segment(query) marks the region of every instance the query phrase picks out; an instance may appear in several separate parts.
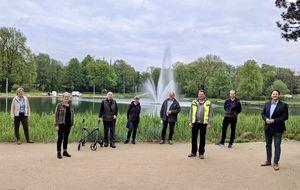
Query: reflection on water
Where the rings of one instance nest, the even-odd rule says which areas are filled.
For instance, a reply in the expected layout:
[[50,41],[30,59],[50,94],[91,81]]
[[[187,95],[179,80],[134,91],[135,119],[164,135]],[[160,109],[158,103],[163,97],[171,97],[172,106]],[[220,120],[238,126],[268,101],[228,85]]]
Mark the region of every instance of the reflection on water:
[[[57,104],[62,101],[61,97],[55,98],[57,97],[48,97],[38,98],[28,97],[30,102],[31,111],[37,113],[53,113]],[[77,113],[82,113],[89,112],[94,114],[98,114],[100,106],[102,99],[84,98],[76,97],[72,97],[72,103]],[[142,110],[141,114],[146,115],[158,115],[160,110],[161,106],[160,104],[156,104],[146,99],[141,99]],[[130,99],[116,99],[119,109],[119,113],[127,113],[128,106],[132,100]],[[242,112],[246,114],[260,114],[263,106],[254,106],[244,105]],[[181,109],[181,114],[186,115],[188,114],[191,102],[186,102],[180,101]],[[224,112],[222,103],[213,104],[214,109],[214,113],[219,114],[223,114]],[[291,115],[300,114],[300,110],[298,105],[298,107],[290,107],[289,110]],[[0,98],[0,111],[5,111],[6,103],[6,98]],[[8,111],[10,111],[11,101],[12,103],[12,98],[8,98]]]

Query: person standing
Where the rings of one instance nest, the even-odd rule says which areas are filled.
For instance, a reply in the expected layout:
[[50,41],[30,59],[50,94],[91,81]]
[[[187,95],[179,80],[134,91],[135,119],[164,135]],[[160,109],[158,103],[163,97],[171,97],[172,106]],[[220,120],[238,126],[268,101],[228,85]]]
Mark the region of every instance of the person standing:
[[19,146],[21,143],[20,138],[19,131],[20,121],[22,124],[25,136],[27,143],[35,143],[29,139],[29,131],[28,122],[30,115],[30,107],[28,99],[24,94],[24,89],[22,88],[18,88],[16,92],[17,92],[17,95],[13,98],[11,106],[11,113],[10,111],[11,118],[14,123],[14,129],[16,140],[16,142]]
[[104,147],[108,147],[108,133],[110,133],[110,147],[115,148],[116,148],[115,141],[115,128],[118,111],[118,108],[117,103],[113,98],[113,93],[108,91],[106,99],[101,102],[101,104],[99,114],[99,119],[100,121],[103,116],[104,132]]
[[68,140],[70,132],[71,129],[74,123],[74,109],[71,103],[70,98],[70,94],[66,91],[63,95],[63,100],[60,104],[59,102],[56,107],[54,117],[55,115],[55,121],[54,126],[58,133],[57,146],[57,157],[58,159],[62,159],[61,150],[61,146],[63,141],[63,156],[70,157],[71,157],[67,150],[68,144]]
[[283,132],[286,130],[285,121],[288,120],[288,105],[280,100],[280,91],[278,90],[274,90],[271,92],[271,96],[272,100],[266,103],[261,114],[262,118],[265,122],[264,129],[266,145],[266,154],[267,160],[260,165],[263,166],[268,166],[273,164],[271,164],[272,154],[272,141],[274,137],[274,143],[275,151],[273,167],[275,171],[279,170],[279,163],[281,151],[281,140]]
[[128,108],[127,114],[127,118],[128,122],[127,121],[128,132],[126,142],[125,140],[124,144],[127,144],[129,141],[132,133],[132,144],[136,144],[136,140],[135,142],[137,129],[138,128],[140,120],[140,114],[141,110],[140,101],[139,103],[140,98],[137,96],[135,96],[134,99],[134,101],[132,101]]
[[[206,99],[206,94],[204,90],[200,90],[198,93],[198,98],[197,100],[193,100],[192,103],[190,110],[189,117],[189,126],[192,130],[192,146],[191,153],[187,156],[190,157],[196,157],[197,152],[197,148],[199,153],[199,157],[200,159],[204,159],[205,147],[206,134],[206,130],[212,126],[213,112],[212,106],[210,101]],[[199,131],[200,131],[200,141],[199,150],[197,144],[197,140]]]
[[168,142],[171,146],[173,144],[172,140],[174,132],[175,122],[177,122],[177,116],[181,109],[180,106],[179,102],[175,99],[175,93],[172,91],[171,90],[168,94],[168,98],[163,102],[160,112],[160,117],[162,122],[162,126],[161,139],[160,144],[164,144],[165,143],[165,139],[167,126],[169,123],[169,133]]
[[225,115],[223,120],[222,129],[222,136],[220,142],[216,144],[219,145],[224,145],[225,142],[227,129],[230,123],[231,129],[231,133],[230,140],[228,146],[228,148],[232,148],[233,143],[234,143],[236,127],[238,115],[241,111],[242,110],[240,101],[236,97],[236,93],[234,90],[230,90],[229,95],[230,97],[225,101],[224,105]]

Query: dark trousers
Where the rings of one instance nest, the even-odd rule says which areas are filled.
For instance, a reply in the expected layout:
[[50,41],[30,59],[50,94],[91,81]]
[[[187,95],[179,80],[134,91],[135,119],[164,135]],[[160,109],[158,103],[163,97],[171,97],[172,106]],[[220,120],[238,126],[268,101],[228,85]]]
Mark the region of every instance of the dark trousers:
[[61,152],[61,147],[63,141],[63,150],[66,151],[67,151],[68,141],[70,131],[71,127],[72,126],[68,125],[60,124],[59,127],[58,134],[57,147],[57,151],[60,152]]
[[281,141],[282,133],[272,133],[268,130],[265,131],[266,150],[267,157],[267,161],[271,161],[272,157],[272,141],[274,137],[275,156],[274,157],[274,164],[278,164],[279,160],[280,160],[281,148]]
[[162,140],[165,140],[167,126],[169,123],[169,139],[167,140],[172,140],[174,132],[174,130],[175,122],[168,122],[168,117],[165,122],[164,120],[163,123],[161,137]]
[[105,144],[108,144],[108,133],[110,133],[110,143],[113,144],[115,143],[115,123],[117,122],[113,121],[103,121],[104,127],[104,140]]
[[231,127],[231,129],[230,142],[228,143],[232,145],[234,143],[236,127],[237,119],[238,118],[224,117],[223,121],[222,132],[222,137],[220,143],[224,144],[226,137],[227,127],[228,129],[229,123]]
[[137,130],[139,123],[138,121],[131,121],[133,122],[128,122],[128,129],[127,140],[129,140],[131,136],[131,133],[133,133],[132,136],[132,140],[135,141],[136,135]]
[[[198,123],[194,123],[192,129],[192,150],[191,152],[196,155],[196,154],[198,148],[199,153],[200,154],[204,155],[205,149],[205,143],[207,124]],[[199,150],[197,144],[198,135],[200,129],[200,141]]]
[[20,113],[19,116],[14,117],[14,124],[15,136],[17,140],[20,140],[19,130],[20,122],[21,122],[23,127],[26,140],[29,141],[29,136],[28,121],[28,117],[23,114],[25,113]]

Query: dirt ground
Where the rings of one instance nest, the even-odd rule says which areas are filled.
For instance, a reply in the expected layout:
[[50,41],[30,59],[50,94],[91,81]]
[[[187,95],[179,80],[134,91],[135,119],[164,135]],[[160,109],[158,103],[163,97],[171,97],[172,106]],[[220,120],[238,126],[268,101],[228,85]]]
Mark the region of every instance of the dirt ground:
[[80,151],[77,151],[77,144],[70,144],[68,149],[73,158],[64,157],[61,161],[56,158],[56,144],[24,144],[20,145],[5,143],[0,143],[0,190],[24,190],[53,190],[114,189],[181,189],[197,189],[218,190],[235,189],[242,190],[247,189],[263,190],[273,189],[292,190],[300,189],[300,142],[283,142],[280,166],[280,171],[274,171],[272,167],[260,167],[260,163],[265,160],[265,143],[255,143],[234,144],[234,148],[230,149],[210,144],[206,146],[205,160],[186,157],[190,151],[191,145],[178,143],[172,145],[164,144],[139,143],[135,145],[130,144],[126,145],[119,143],[116,149],[108,148],[99,148],[94,152],[90,150],[88,146],[83,147]]

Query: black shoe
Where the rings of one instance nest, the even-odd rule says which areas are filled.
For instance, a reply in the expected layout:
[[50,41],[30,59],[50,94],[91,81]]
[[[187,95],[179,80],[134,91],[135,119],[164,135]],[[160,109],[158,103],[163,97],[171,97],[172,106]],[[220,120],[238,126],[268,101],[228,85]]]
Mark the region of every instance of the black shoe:
[[196,157],[196,154],[191,153],[187,155],[189,156],[187,157]]
[[108,143],[104,143],[104,147],[108,147]]
[[62,159],[62,157],[61,152],[57,152],[57,157],[58,159]]
[[229,143],[228,148],[232,148],[232,144],[230,144]]
[[224,146],[224,143],[218,142],[219,143],[215,143],[217,144],[215,145]]
[[128,144],[129,140],[127,139],[124,143],[124,144]]
[[116,148],[115,144],[110,144],[111,149],[112,148]]
[[66,151],[64,151],[63,154],[63,156],[70,157],[72,156]]
[[132,144],[136,144],[136,143],[133,139]]

